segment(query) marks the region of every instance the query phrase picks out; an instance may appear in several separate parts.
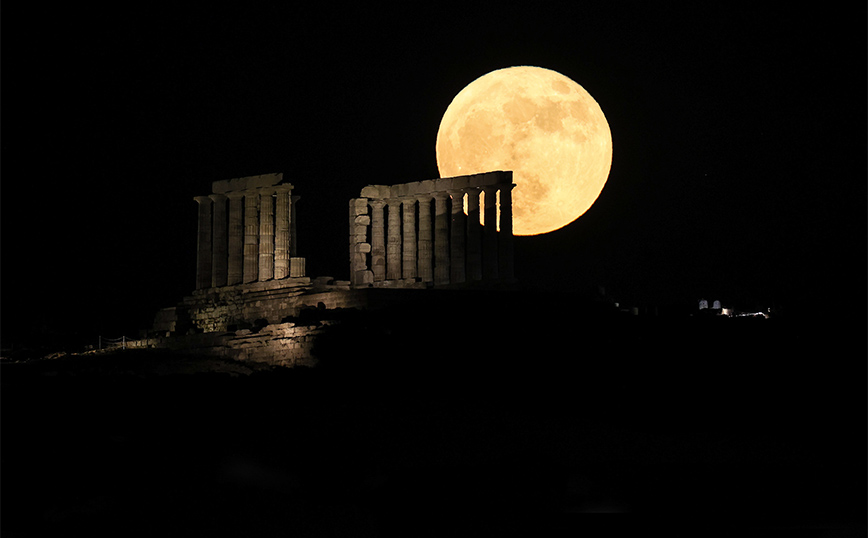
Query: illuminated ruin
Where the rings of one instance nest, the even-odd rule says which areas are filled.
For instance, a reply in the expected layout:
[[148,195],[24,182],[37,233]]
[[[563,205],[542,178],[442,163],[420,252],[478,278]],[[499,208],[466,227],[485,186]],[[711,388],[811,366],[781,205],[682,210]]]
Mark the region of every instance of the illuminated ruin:
[[[395,287],[400,286],[424,287],[512,281],[514,277],[511,191],[514,187],[511,172],[490,172],[481,174],[392,185],[370,185],[362,189],[360,197],[350,200],[349,207],[351,283],[355,286]],[[485,203],[480,203],[480,193]]]
[[310,364],[313,343],[332,321],[323,319],[311,324],[298,320],[304,310],[368,309],[389,306],[419,298],[411,290],[442,289],[488,289],[510,287],[515,283],[511,194],[512,172],[488,173],[392,185],[370,185],[363,188],[360,197],[350,200],[349,244],[350,280],[337,280],[328,276],[312,278],[305,275],[305,258],[297,255],[295,206],[299,198],[280,173],[217,181],[212,184],[212,194],[194,197],[198,205],[198,231],[195,290],[178,304],[158,312],[149,338],[131,343],[131,347],[162,347],[243,360],[253,360],[285,365]]

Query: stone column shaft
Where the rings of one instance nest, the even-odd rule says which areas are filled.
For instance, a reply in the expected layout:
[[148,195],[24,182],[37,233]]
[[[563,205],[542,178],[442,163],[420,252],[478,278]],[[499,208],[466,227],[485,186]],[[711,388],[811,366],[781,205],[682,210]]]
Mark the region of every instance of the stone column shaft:
[[298,195],[292,195],[290,199],[291,204],[290,211],[291,220],[290,221],[290,257],[298,257],[297,223],[298,219],[297,204],[301,197]]
[[374,282],[386,280],[386,247],[385,240],[386,236],[384,212],[384,208],[386,204],[384,200],[370,200],[371,214],[371,267],[373,274],[373,278]]
[[198,203],[198,227],[197,256],[196,289],[202,289],[210,287],[212,278],[212,202],[209,196],[198,196],[193,199]]
[[415,199],[403,199],[402,203],[403,227],[402,264],[402,277],[405,279],[415,279],[417,271],[416,248],[416,222]]
[[449,196],[444,192],[438,192],[434,194],[435,204],[434,241],[434,281],[435,285],[439,285],[448,284],[450,275],[449,244],[449,222],[450,218],[448,204]]
[[212,194],[210,197],[212,201],[213,209],[213,215],[212,264],[212,272],[211,287],[221,287],[227,284],[228,255],[227,250],[227,217],[226,196],[219,194]]
[[274,279],[282,279],[288,277],[290,273],[290,223],[292,218],[291,211],[291,207],[290,194],[292,187],[291,185],[281,185],[277,187],[275,202],[275,226],[274,249]]
[[387,257],[387,273],[386,278],[389,280],[398,280],[402,278],[401,263],[401,246],[402,242],[401,229],[400,201],[396,199],[387,200],[388,206],[388,230],[386,247]]
[[500,189],[500,217],[498,237],[498,277],[502,280],[512,280],[514,277],[514,245],[512,219],[512,207],[511,192],[515,185],[513,184],[503,184]]
[[267,281],[273,279],[274,275],[274,188],[264,188],[259,191],[260,197],[259,251],[258,281]]
[[496,195],[498,188],[495,186],[489,185],[483,187],[484,199],[483,251],[482,249],[483,274],[483,279],[492,281],[498,279],[497,242],[497,212]]
[[229,199],[228,232],[227,252],[228,256],[227,279],[227,285],[241,284],[242,280],[242,264],[244,236],[243,213],[243,194],[235,192],[231,192],[226,195]]
[[422,195],[417,198],[419,205],[418,218],[419,222],[418,227],[418,244],[417,267],[417,274],[422,282],[433,282],[434,279],[432,263],[433,259],[431,205],[432,199],[430,195]]
[[245,214],[244,218],[245,222],[245,229],[243,251],[243,282],[248,283],[256,281],[258,277],[258,265],[259,249],[258,245],[259,235],[259,194],[254,191],[245,191]]
[[482,279],[482,252],[481,241],[482,229],[480,223],[480,206],[479,195],[480,189],[473,187],[464,190],[468,196],[468,215],[466,221],[467,226],[466,241],[466,276],[467,280],[478,281]]
[[463,207],[463,191],[449,191],[452,199],[451,206],[451,223],[450,246],[450,282],[454,284],[457,283],[462,283],[466,281],[465,257],[466,229],[466,218]]

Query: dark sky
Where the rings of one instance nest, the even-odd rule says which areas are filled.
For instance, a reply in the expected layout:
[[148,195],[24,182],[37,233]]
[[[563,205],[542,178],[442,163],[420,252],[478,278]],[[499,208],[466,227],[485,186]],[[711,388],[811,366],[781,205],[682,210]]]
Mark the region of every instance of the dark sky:
[[211,181],[282,171],[303,198],[299,206],[299,247],[311,275],[348,278],[346,204],[365,184],[415,181],[438,177],[434,147],[439,120],[453,97],[468,83],[493,69],[526,64],[555,69],[579,83],[595,97],[609,120],[615,146],[612,170],[603,193],[588,213],[559,232],[517,240],[518,277],[529,287],[581,290],[601,284],[625,302],[675,305],[705,297],[738,306],[853,308],[864,316],[866,259],[866,7],[789,6],[785,9],[728,3],[666,3],[666,7],[616,3],[553,5],[536,2],[524,5],[406,7],[382,12],[368,7],[294,7],[254,13],[228,8],[162,9],[151,6],[87,9],[66,4],[38,12],[4,8],[2,99],[2,336],[34,327],[67,325],[96,333],[131,332],[148,325],[156,309],[172,305],[192,290],[195,278],[196,195],[209,193]]

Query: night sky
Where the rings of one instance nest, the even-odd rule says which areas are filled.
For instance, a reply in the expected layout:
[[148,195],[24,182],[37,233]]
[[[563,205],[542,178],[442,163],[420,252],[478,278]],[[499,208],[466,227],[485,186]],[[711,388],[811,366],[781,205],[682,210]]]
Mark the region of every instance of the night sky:
[[487,7],[407,4],[398,10],[379,11],[368,6],[306,7],[251,13],[236,8],[162,9],[150,6],[88,9],[62,3],[40,13],[4,6],[2,186],[2,334],[7,340],[29,331],[69,329],[114,337],[149,326],[156,309],[176,304],[195,283],[196,195],[209,194],[211,181],[281,171],[299,193],[299,254],[307,258],[308,275],[348,279],[346,204],[366,184],[392,184],[438,177],[434,147],[440,119],[453,97],[472,80],[497,68],[532,64],[557,71],[580,83],[599,103],[612,128],[614,155],[610,177],[599,199],[582,218],[555,233],[517,240],[517,276],[527,288],[583,291],[601,285],[623,302],[644,305],[694,304],[701,297],[744,309],[773,306],[784,312],[865,313],[866,235],[866,15],[864,6],[792,5],[779,9],[721,3],[647,5],[608,3],[603,6],[504,3]]

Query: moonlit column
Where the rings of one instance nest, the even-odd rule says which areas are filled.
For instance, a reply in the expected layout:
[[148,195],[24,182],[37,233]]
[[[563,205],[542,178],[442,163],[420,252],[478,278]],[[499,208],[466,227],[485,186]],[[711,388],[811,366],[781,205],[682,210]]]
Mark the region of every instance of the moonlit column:
[[227,198],[222,194],[213,194],[209,196],[212,200],[213,210],[212,268],[212,272],[211,287],[221,287],[227,285],[227,239],[226,202]]
[[468,215],[466,221],[467,228],[466,233],[466,276],[467,280],[478,281],[482,279],[481,235],[479,194],[480,190],[475,187],[464,189],[468,197]]
[[482,245],[483,279],[491,281],[498,279],[497,242],[497,213],[496,194],[498,187],[494,185],[487,185],[482,188],[484,195],[484,217]]
[[211,285],[212,259],[212,199],[208,196],[198,196],[193,199],[198,203],[198,227],[196,289],[202,289],[207,288]]
[[512,208],[511,191],[516,186],[512,183],[500,185],[500,216],[498,236],[498,275],[501,280],[512,280],[514,277],[514,247],[512,217]]
[[416,199],[402,199],[403,231],[402,262],[402,277],[405,279],[415,279],[417,267],[416,252],[416,213],[415,209]]
[[245,229],[243,251],[243,282],[248,283],[256,281],[258,277],[258,262],[259,250],[258,246],[259,232],[259,194],[254,191],[245,191]]
[[243,213],[243,193],[237,192],[230,192],[226,195],[229,200],[228,231],[227,251],[228,255],[227,274],[227,285],[233,285],[238,284],[242,282],[242,261],[244,238]]
[[274,265],[274,279],[282,279],[289,276],[290,268],[290,233],[291,209],[290,193],[293,187],[287,184],[283,184],[276,187],[275,210]]
[[450,283],[462,283],[466,281],[465,268],[465,249],[466,227],[466,218],[463,207],[463,191],[449,191],[452,198],[451,207],[450,261]]
[[418,215],[418,241],[417,272],[418,276],[422,282],[433,282],[433,276],[432,261],[433,257],[432,242],[431,195],[427,194],[418,197],[419,206]]
[[386,247],[387,259],[387,273],[386,278],[389,280],[400,280],[402,275],[401,268],[401,246],[402,242],[401,231],[401,219],[400,210],[401,202],[397,199],[387,199],[388,207],[388,231]]
[[258,281],[265,281],[273,279],[274,275],[274,188],[262,188],[260,191],[260,213],[259,236],[259,251]]
[[371,267],[374,281],[383,281],[386,276],[386,258],[384,206],[386,205],[384,200],[375,199],[370,201],[371,213]]
[[449,223],[450,217],[447,203],[449,198],[448,194],[444,192],[434,193],[435,205],[434,234],[434,281],[435,285],[439,285],[448,284],[450,275],[449,244]]

